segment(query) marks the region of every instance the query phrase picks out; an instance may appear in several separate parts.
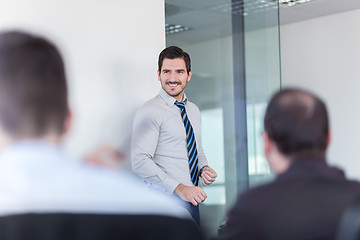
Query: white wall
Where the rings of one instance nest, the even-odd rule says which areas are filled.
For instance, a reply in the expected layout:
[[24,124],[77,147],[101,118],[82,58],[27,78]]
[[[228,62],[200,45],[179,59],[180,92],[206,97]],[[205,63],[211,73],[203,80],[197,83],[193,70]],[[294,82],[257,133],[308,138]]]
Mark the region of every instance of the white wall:
[[335,165],[343,167],[349,177],[360,179],[360,109],[358,105],[360,102],[360,28],[357,26],[360,21],[360,10],[351,11],[291,24],[281,26],[281,42],[282,74],[283,86],[299,86],[310,90],[316,93],[326,101],[330,114],[330,120],[333,140],[330,147],[328,157],[330,162]]
[[108,0],[104,1],[64,0],[14,0],[8,1],[0,0],[0,30],[17,28],[27,30],[44,35],[55,41],[65,57],[70,88],[70,101],[74,114],[74,121],[73,128],[66,141],[67,148],[76,156],[81,156],[99,143],[112,142],[126,150],[131,133],[132,118],[136,108],[146,100],[157,94],[159,87],[156,74],[158,53],[165,47],[165,39],[164,26],[165,22],[164,11],[164,0],[150,0],[124,1]]

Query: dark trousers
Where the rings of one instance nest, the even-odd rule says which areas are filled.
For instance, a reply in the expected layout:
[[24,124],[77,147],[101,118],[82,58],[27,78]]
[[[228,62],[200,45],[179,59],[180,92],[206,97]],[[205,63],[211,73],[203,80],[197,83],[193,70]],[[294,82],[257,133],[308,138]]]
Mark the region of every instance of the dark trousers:
[[197,224],[199,227],[200,225],[200,221],[199,206],[194,206],[189,202],[182,200],[178,195],[174,193],[174,196],[178,199],[183,202],[186,208],[189,212],[194,220]]
[[188,205],[188,210],[195,221],[196,222],[199,227],[200,225],[200,221],[199,206],[193,206],[190,202],[186,202]]

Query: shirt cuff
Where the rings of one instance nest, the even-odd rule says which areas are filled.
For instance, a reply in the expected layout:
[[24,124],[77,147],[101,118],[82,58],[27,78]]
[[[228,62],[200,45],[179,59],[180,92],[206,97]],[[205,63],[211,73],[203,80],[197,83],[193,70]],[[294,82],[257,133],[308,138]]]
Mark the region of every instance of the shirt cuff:
[[209,164],[208,163],[206,156],[203,154],[199,154],[198,157],[198,168],[199,170],[203,167]]
[[208,167],[208,165],[205,165],[199,169],[200,174],[200,176],[202,172],[205,167]]
[[175,189],[175,188],[181,183],[167,176],[163,181],[163,183],[166,189],[166,193],[171,194],[173,193]]
[[198,166],[199,172],[203,167],[208,166],[207,162],[204,161],[200,162],[199,160]]

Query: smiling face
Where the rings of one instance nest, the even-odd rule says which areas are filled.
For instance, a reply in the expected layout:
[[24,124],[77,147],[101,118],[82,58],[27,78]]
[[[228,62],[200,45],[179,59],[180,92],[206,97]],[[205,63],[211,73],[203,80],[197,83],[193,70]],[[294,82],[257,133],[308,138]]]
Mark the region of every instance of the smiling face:
[[161,83],[162,87],[166,93],[173,97],[180,102],[183,100],[184,92],[187,83],[191,78],[192,72],[187,73],[184,59],[180,58],[171,59],[165,58],[163,61],[161,71],[158,71],[158,78]]

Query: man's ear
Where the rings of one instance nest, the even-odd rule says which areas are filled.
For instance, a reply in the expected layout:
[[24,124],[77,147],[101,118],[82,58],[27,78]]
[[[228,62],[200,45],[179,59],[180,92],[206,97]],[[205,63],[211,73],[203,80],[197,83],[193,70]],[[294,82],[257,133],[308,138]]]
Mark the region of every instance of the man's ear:
[[64,135],[68,133],[72,126],[73,120],[73,116],[72,112],[68,107],[66,118],[65,118],[63,130],[62,135]]
[[192,71],[190,70],[188,74],[188,78],[187,81],[189,82],[191,79],[192,75]]
[[159,70],[157,71],[158,79],[160,82],[160,71]]
[[330,130],[328,130],[327,142],[327,146],[328,148],[332,140],[332,134]]
[[270,167],[276,174],[280,174],[286,171],[289,167],[291,163],[290,158],[281,153],[278,148],[275,142],[271,139],[266,131],[263,132],[264,146],[264,150],[267,161],[268,162]]
[[262,133],[264,144],[264,150],[265,156],[268,156],[270,154],[272,146],[272,142],[268,135],[267,131],[264,130],[263,135]]

